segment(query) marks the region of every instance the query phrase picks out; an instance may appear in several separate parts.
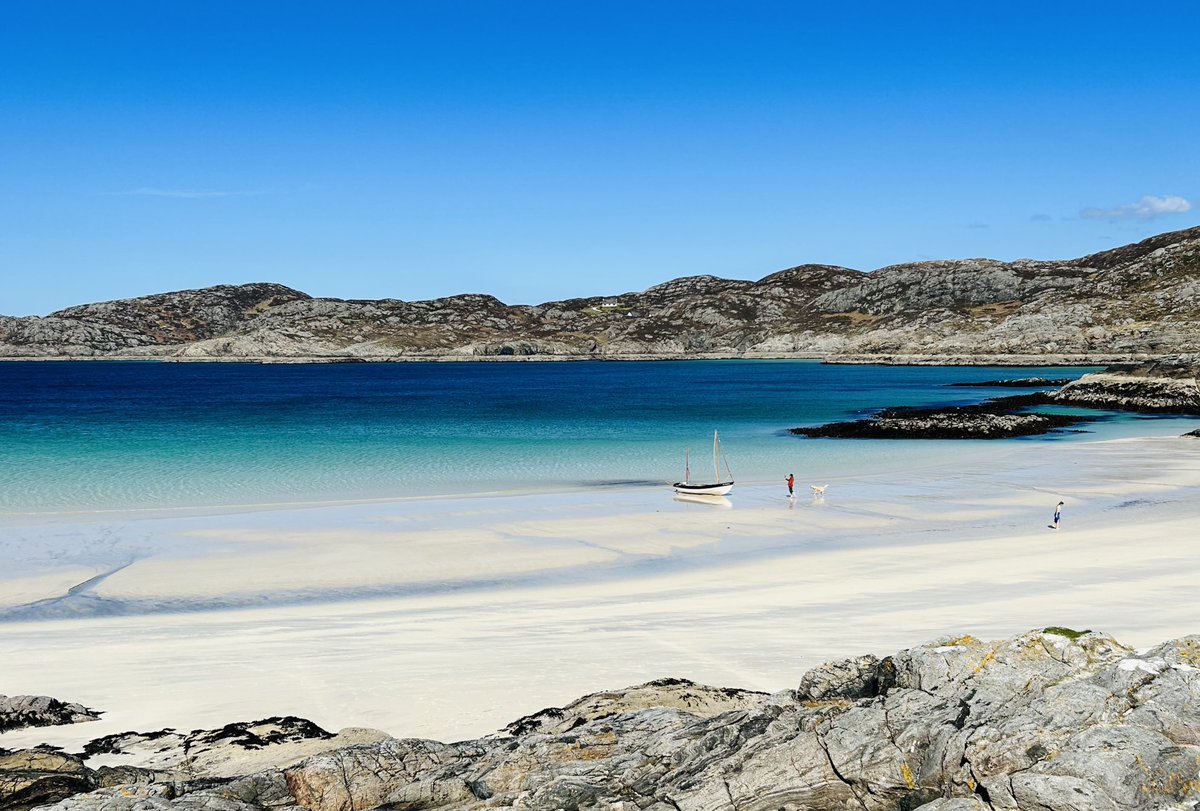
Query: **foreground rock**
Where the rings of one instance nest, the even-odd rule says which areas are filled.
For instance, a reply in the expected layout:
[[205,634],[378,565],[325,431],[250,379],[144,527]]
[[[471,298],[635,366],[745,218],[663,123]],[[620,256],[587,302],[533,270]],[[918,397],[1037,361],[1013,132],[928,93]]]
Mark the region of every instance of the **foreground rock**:
[[507,726],[504,731],[509,736],[519,737],[533,733],[565,733],[594,720],[653,708],[681,710],[698,717],[709,717],[731,711],[757,708],[770,698],[768,694],[732,688],[715,688],[680,679],[662,679],[619,691],[590,694],[562,708],[548,708],[520,719]]
[[293,717],[274,717],[258,721],[233,723],[216,730],[198,730],[183,734],[171,729],[147,733],[131,732],[107,736],[87,743],[84,752],[85,757],[134,765],[170,776],[173,780],[190,780],[234,777],[267,768],[288,765],[323,752],[354,745],[379,742],[389,736],[376,730],[352,728],[333,734],[307,720]]
[[48,696],[8,696],[0,695],[0,732],[30,727],[36,727],[85,722],[99,719],[101,713],[77,703],[67,703]]
[[697,276],[675,279],[639,292],[526,305],[508,305],[489,295],[467,294],[426,301],[317,299],[278,284],[227,285],[68,308],[43,317],[0,317],[0,358],[163,357],[182,360],[337,361],[419,359],[570,358],[820,357],[849,362],[1020,363],[1090,364],[1133,361],[1197,349],[1200,339],[1200,228],[1191,228],[1074,260],[1001,262],[987,259],[924,262],[889,266],[869,273],[828,265],[801,265],[750,281]]
[[19,811],[53,803],[96,788],[101,785],[95,772],[85,767],[81,758],[49,750],[32,749],[11,753],[0,752],[0,809],[7,811]]
[[346,729],[335,735],[302,718],[280,717],[253,722],[234,723],[217,730],[197,730],[187,734],[168,729],[146,733],[132,732],[108,736],[90,742],[82,754],[67,754],[49,746],[6,753],[0,750],[0,811],[23,811],[91,792],[116,787],[115,794],[124,801],[163,802],[177,796],[211,797],[229,790],[228,785],[247,775],[287,767],[328,751],[389,740],[388,736],[376,730]]
[[373,809],[593,808],[674,811],[745,809],[809,809],[959,811],[966,809],[1043,809],[1047,811],[1185,809],[1200,801],[1200,636],[1184,637],[1138,654],[1104,634],[1050,628],[992,644],[969,637],[939,640],[881,659],[870,655],[818,667],[803,677],[797,690],[771,695],[709,689],[676,680],[585,698],[568,708],[533,715],[494,737],[452,744],[410,739],[390,739],[328,752],[291,766],[223,781],[164,782],[97,789],[61,801],[54,808],[86,810],[175,809],[354,811]]

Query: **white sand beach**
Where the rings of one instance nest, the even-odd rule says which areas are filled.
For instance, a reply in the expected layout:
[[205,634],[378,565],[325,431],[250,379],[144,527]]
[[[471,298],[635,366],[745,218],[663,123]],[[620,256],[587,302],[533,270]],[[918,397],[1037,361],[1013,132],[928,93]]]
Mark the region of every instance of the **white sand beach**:
[[[456,740],[486,734],[525,714],[593,692],[669,676],[772,692],[795,686],[806,667],[867,651],[882,654],[949,634],[999,638],[1049,624],[1103,630],[1137,647],[1200,630],[1196,528],[1200,513],[1200,441],[1182,437],[1085,443],[1010,442],[964,453],[957,465],[851,478],[797,471],[797,499],[789,502],[782,482],[739,485],[725,507],[679,501],[665,488],[613,488],[592,492],[236,509],[9,516],[0,518],[0,692],[50,695],[106,711],[101,722],[0,734],[0,748],[47,742],[72,749],[92,738],[125,730],[192,729],[286,714],[304,716],[330,730],[367,725],[397,736]],[[1066,502],[1061,530],[1047,528],[1058,500]],[[831,484],[824,498],[809,498],[808,481]]]

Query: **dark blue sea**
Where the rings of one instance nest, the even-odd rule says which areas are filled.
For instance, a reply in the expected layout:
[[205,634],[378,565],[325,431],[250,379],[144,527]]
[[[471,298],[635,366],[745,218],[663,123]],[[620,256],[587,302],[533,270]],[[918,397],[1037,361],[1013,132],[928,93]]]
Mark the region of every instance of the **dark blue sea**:
[[[802,482],[844,474],[953,463],[973,445],[965,442],[812,440],[786,434],[790,427],[858,417],[882,406],[967,403],[1015,392],[1011,389],[951,388],[948,383],[1019,377],[1075,377],[1091,369],[836,366],[807,361],[565,362],[482,362],[306,365],[130,362],[0,362],[0,513],[310,502],[623,486],[664,483],[681,477],[685,450],[690,448],[697,479],[710,467],[712,431],[719,430],[728,463],[738,481],[774,481],[793,471]],[[1108,415],[1085,433],[1018,441],[1047,443],[1184,432],[1193,422]]]

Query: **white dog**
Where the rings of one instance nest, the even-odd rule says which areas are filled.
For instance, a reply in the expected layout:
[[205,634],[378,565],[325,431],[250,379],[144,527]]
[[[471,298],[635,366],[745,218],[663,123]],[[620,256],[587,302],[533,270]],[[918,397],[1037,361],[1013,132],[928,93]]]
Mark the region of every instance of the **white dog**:
[[811,488],[813,494],[817,496],[822,496],[825,494],[828,484],[824,484],[822,485],[810,485],[810,490]]

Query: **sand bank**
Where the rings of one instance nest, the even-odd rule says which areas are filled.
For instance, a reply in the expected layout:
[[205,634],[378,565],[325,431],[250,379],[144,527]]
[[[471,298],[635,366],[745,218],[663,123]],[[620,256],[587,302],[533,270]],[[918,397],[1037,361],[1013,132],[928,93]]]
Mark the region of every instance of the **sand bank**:
[[[677,501],[664,489],[636,488],[498,498],[441,499],[266,509],[0,518],[0,692],[50,694],[107,711],[101,722],[0,735],[0,748],[45,741],[70,748],[100,735],[133,729],[197,728],[284,714],[302,715],[329,729],[370,725],[396,735],[454,740],[488,733],[521,715],[592,692],[669,676],[770,691],[793,687],[806,667],[866,651],[883,654],[949,633],[1000,638],[1047,624],[1105,630],[1128,644],[1147,645],[1197,630],[1195,531],[1200,505],[1200,440],[1161,438],[1076,444],[1008,443],[965,455],[958,466],[927,467],[904,476],[833,477],[826,497],[810,499],[801,470],[796,501],[787,500],[782,483],[739,486],[727,507]],[[1047,529],[1058,499],[1067,503],[1062,530]]]

